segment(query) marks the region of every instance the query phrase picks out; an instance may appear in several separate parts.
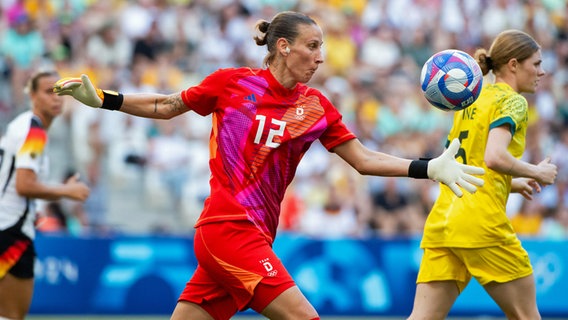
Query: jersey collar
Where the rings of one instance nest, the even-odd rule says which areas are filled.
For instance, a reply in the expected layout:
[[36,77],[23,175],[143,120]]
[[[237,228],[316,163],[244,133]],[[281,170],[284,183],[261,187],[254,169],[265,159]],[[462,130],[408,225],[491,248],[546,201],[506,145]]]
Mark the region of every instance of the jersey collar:
[[271,89],[279,95],[282,96],[286,97],[287,96],[291,96],[296,94],[300,86],[299,82],[293,89],[289,89],[283,86],[273,75],[270,71],[269,69],[263,69],[262,72],[265,76],[268,82]]

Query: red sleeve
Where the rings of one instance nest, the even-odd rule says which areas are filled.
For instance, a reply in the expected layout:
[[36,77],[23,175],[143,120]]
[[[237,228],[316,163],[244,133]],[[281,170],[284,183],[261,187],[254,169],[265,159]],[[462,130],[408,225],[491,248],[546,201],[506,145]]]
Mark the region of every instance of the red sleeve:
[[339,145],[349,140],[355,139],[356,135],[348,129],[342,120],[342,116],[333,104],[324,96],[320,92],[320,100],[326,111],[326,117],[329,124],[327,128],[323,134],[319,139],[323,146],[328,150],[330,150]]
[[199,85],[191,87],[181,92],[181,98],[186,106],[200,115],[205,116],[212,113],[217,105],[218,98],[228,80],[234,73],[235,69],[230,68],[226,69],[221,69],[214,72],[202,80],[202,81]]

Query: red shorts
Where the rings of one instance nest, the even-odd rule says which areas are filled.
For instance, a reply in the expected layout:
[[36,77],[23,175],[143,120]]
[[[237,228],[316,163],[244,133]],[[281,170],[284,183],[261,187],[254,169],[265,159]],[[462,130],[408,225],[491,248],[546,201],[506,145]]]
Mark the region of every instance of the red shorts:
[[188,301],[198,304],[216,319],[229,319],[240,310],[250,308],[260,313],[271,302],[284,291],[295,285],[292,278],[272,249],[271,245],[259,229],[248,221],[229,221],[205,224],[196,229],[194,241],[194,250],[198,262],[198,266],[193,276],[187,284],[179,299],[181,301]]

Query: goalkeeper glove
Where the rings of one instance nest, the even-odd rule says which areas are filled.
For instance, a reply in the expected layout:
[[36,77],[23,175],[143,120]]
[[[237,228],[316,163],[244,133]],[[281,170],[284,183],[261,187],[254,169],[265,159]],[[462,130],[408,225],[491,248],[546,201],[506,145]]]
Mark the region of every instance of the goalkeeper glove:
[[480,175],[484,174],[484,169],[479,167],[462,164],[455,160],[455,156],[459,149],[460,143],[458,139],[454,139],[448,148],[438,157],[428,161],[424,160],[416,160],[412,162],[409,168],[409,176],[417,178],[428,178],[443,183],[449,187],[454,194],[459,197],[463,196],[460,186],[470,193],[474,193],[477,189],[476,186],[482,186],[485,181],[472,175]]
[[95,88],[87,75],[83,74],[80,78],[63,78],[57,81],[53,89],[54,92],[59,95],[69,95],[84,104],[96,108],[101,108],[111,110],[119,110],[123,101],[123,95],[113,91]]

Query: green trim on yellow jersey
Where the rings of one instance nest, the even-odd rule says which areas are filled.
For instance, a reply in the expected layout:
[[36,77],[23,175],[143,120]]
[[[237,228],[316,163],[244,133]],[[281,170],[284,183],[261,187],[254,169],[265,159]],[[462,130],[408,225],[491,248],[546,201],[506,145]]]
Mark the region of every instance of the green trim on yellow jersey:
[[510,125],[510,132],[513,137],[516,130],[515,124],[512,118],[510,117],[505,117],[505,118],[498,120],[494,122],[490,125],[490,129],[496,128],[503,125],[508,124]]

